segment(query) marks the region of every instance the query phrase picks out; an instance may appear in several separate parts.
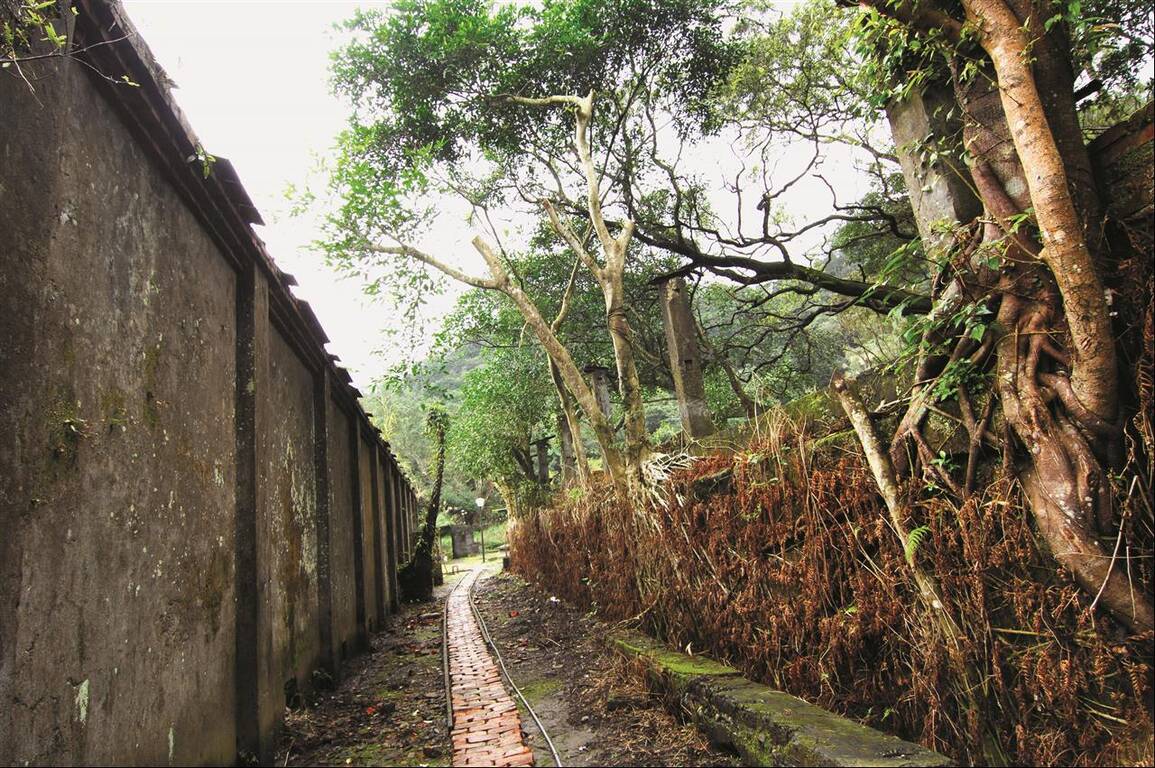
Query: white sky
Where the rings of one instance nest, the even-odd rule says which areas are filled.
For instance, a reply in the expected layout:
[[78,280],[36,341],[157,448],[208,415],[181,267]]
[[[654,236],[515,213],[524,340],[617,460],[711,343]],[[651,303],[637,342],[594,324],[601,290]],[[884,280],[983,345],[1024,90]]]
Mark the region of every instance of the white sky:
[[[318,156],[326,155],[347,119],[348,109],[328,91],[329,53],[337,47],[342,34],[332,26],[350,17],[357,7],[387,6],[390,2],[309,2],[301,0],[200,0],[125,0],[125,7],[146,42],[177,87],[175,97],[208,153],[232,160],[242,182],[268,225],[256,229],[281,267],[299,279],[295,294],[310,302],[330,338],[330,351],[338,355],[363,390],[390,365],[389,352],[377,353],[391,343],[381,330],[402,320],[389,306],[365,297],[357,280],[340,277],[307,247],[320,233],[315,220],[290,217],[285,191],[290,182],[304,187]],[[479,273],[478,261],[469,242],[475,232],[463,221],[464,210],[448,206],[435,231],[417,244]],[[816,184],[794,188],[788,208],[813,215],[816,209],[830,209],[826,192]],[[864,188],[849,159],[835,162],[832,176],[843,203],[854,200]],[[728,164],[721,146],[716,157],[698,157],[704,171],[714,176]],[[433,317],[446,310],[459,288],[433,303]],[[783,152],[786,165],[806,158]],[[788,178],[796,172],[784,167],[781,178]],[[719,205],[733,205],[723,196]]]
[[298,278],[295,294],[311,303],[331,340],[330,351],[339,356],[363,391],[388,365],[388,360],[373,352],[387,342],[380,330],[396,319],[389,308],[364,296],[358,282],[336,276],[307,245],[319,235],[314,221],[290,218],[284,193],[289,183],[303,184],[318,155],[324,155],[346,122],[347,110],[328,90],[329,52],[337,46],[338,35],[331,26],[351,16],[355,8],[375,3],[250,0],[239,2],[168,0],[125,0],[126,10],[155,56],[178,87],[174,95],[208,153],[231,159],[241,180],[268,225],[255,228],[280,266]]

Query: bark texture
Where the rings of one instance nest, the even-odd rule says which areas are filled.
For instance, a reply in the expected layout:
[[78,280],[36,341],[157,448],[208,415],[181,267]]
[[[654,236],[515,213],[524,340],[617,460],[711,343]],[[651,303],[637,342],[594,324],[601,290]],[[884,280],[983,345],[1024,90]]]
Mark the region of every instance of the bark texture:
[[434,576],[433,547],[436,538],[437,520],[440,509],[445,466],[447,422],[438,414],[431,414],[429,421],[437,449],[433,487],[426,508],[424,521],[410,562],[404,565],[398,573],[398,581],[402,599],[408,602],[430,602],[433,598]]
[[[1039,533],[1056,559],[1096,601],[1135,632],[1155,628],[1151,596],[1138,593],[1098,537],[1115,535],[1118,526],[1108,471],[1115,460],[1121,431],[1117,353],[1105,289],[1101,206],[1075,108],[1074,81],[1067,38],[1061,23],[1046,31],[1039,20],[1050,17],[1042,6],[1028,0],[962,0],[966,25],[976,31],[975,38],[986,68],[977,75],[960,76],[962,53],[951,56],[955,95],[964,116],[963,141],[972,158],[971,175],[984,207],[984,216],[941,280],[931,317],[946,318],[970,301],[985,304],[998,319],[980,341],[967,336],[965,328],[941,322],[927,333],[910,406],[897,431],[889,454],[900,478],[922,470],[965,499],[974,488],[977,456],[983,449],[991,419],[990,403],[977,413],[968,384],[958,385],[958,402],[969,437],[970,456],[962,483],[938,466],[920,431],[928,413],[930,388],[939,376],[961,362],[995,373],[993,387],[1007,429],[1004,464],[1019,477]],[[961,46],[962,18],[944,27],[927,20],[947,15],[932,4],[885,6],[878,9],[917,29],[943,28]],[[985,265],[991,253],[1003,254],[998,270]]]

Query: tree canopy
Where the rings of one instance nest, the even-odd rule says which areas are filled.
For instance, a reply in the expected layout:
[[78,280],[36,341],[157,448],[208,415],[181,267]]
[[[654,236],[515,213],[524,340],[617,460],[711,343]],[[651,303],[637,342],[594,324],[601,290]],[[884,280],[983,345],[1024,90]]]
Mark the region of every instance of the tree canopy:
[[[997,438],[1031,502],[1038,528],[1076,579],[1134,627],[1151,623],[1150,605],[1127,606],[1126,585],[1106,561],[1088,520],[1116,531],[1119,511],[1108,498],[1112,438],[1124,425],[1129,386],[1119,380],[1118,349],[1103,281],[1114,279],[1102,196],[1086,146],[1088,130],[1150,97],[1151,83],[1126,64],[1152,55],[1150,16],[1129,0],[1087,6],[1026,0],[869,1],[852,10],[814,1],[784,12],[765,2],[731,4],[690,0],[555,0],[543,3],[425,0],[357,14],[348,24],[349,43],[334,57],[334,87],[355,106],[330,182],[337,202],[327,249],[339,264],[383,269],[390,289],[422,301],[438,273],[471,286],[444,328],[443,344],[479,344],[490,378],[469,383],[469,402],[522,395],[521,405],[540,402],[519,389],[533,382],[554,384],[533,418],[508,412],[500,423],[522,444],[552,420],[580,439],[581,425],[591,428],[611,476],[639,480],[654,443],[645,405],[673,383],[656,311],[659,282],[690,277],[710,399],[719,414],[755,413],[770,400],[793,397],[884,356],[905,367],[911,384],[899,401],[906,409],[882,454],[865,421],[855,423],[880,485],[922,479],[964,501],[973,496],[997,412],[1007,430]],[[419,237],[445,224],[443,200],[453,197],[468,207],[483,268],[420,246]],[[946,408],[971,437],[962,469],[951,470],[924,437],[929,412]],[[959,178],[960,205],[982,213],[943,219],[912,203],[938,192],[926,169]],[[900,145],[893,139],[895,111],[923,104],[929,129]],[[580,366],[613,364],[617,410],[608,411]],[[518,455],[503,449],[485,459],[491,471],[512,476]],[[852,387],[838,385],[848,415],[856,416]],[[488,381],[502,371],[519,372],[517,381]]]

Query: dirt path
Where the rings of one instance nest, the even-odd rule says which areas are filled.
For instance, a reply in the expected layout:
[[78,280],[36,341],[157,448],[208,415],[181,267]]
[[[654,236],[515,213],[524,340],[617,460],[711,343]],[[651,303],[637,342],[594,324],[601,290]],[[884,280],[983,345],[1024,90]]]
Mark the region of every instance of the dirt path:
[[[514,680],[544,724],[565,766],[740,766],[737,757],[711,747],[695,728],[677,722],[618,657],[605,649],[601,641],[609,629],[606,625],[509,574],[500,574],[483,578],[475,588],[476,602]],[[548,749],[532,721],[522,713],[527,738],[539,766],[553,765]]]
[[[740,764],[735,757],[712,748],[693,727],[678,723],[601,642],[609,627],[508,574],[485,574],[475,587],[476,602],[516,684],[521,688],[550,734],[565,766],[732,766]],[[450,766],[452,761],[451,738],[447,728],[441,631],[442,609],[448,594],[465,573],[447,575],[446,585],[436,590],[436,603],[406,606],[387,621],[385,630],[373,638],[371,651],[350,661],[341,684],[302,710],[289,712],[275,765],[325,765]],[[520,712],[525,742],[532,748],[537,766],[553,766],[548,747],[525,711]]]
[[288,714],[285,731],[276,758],[275,765],[306,766],[388,765],[393,766],[450,766],[450,750],[441,649],[441,611],[444,600],[460,576],[449,576],[444,587],[436,588],[436,603],[404,606],[399,614],[387,618],[385,630],[372,639],[372,651],[351,660],[337,690],[321,694],[315,705]]

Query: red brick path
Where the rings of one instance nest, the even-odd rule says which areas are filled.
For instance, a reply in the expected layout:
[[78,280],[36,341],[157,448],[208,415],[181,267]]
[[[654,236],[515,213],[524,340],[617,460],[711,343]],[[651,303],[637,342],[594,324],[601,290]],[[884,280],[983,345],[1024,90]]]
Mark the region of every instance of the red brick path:
[[453,747],[452,766],[533,766],[533,754],[522,738],[520,715],[515,704],[505,689],[496,663],[489,653],[469,603],[469,590],[481,571],[476,568],[466,576],[448,597],[446,624],[453,719],[452,739]]

